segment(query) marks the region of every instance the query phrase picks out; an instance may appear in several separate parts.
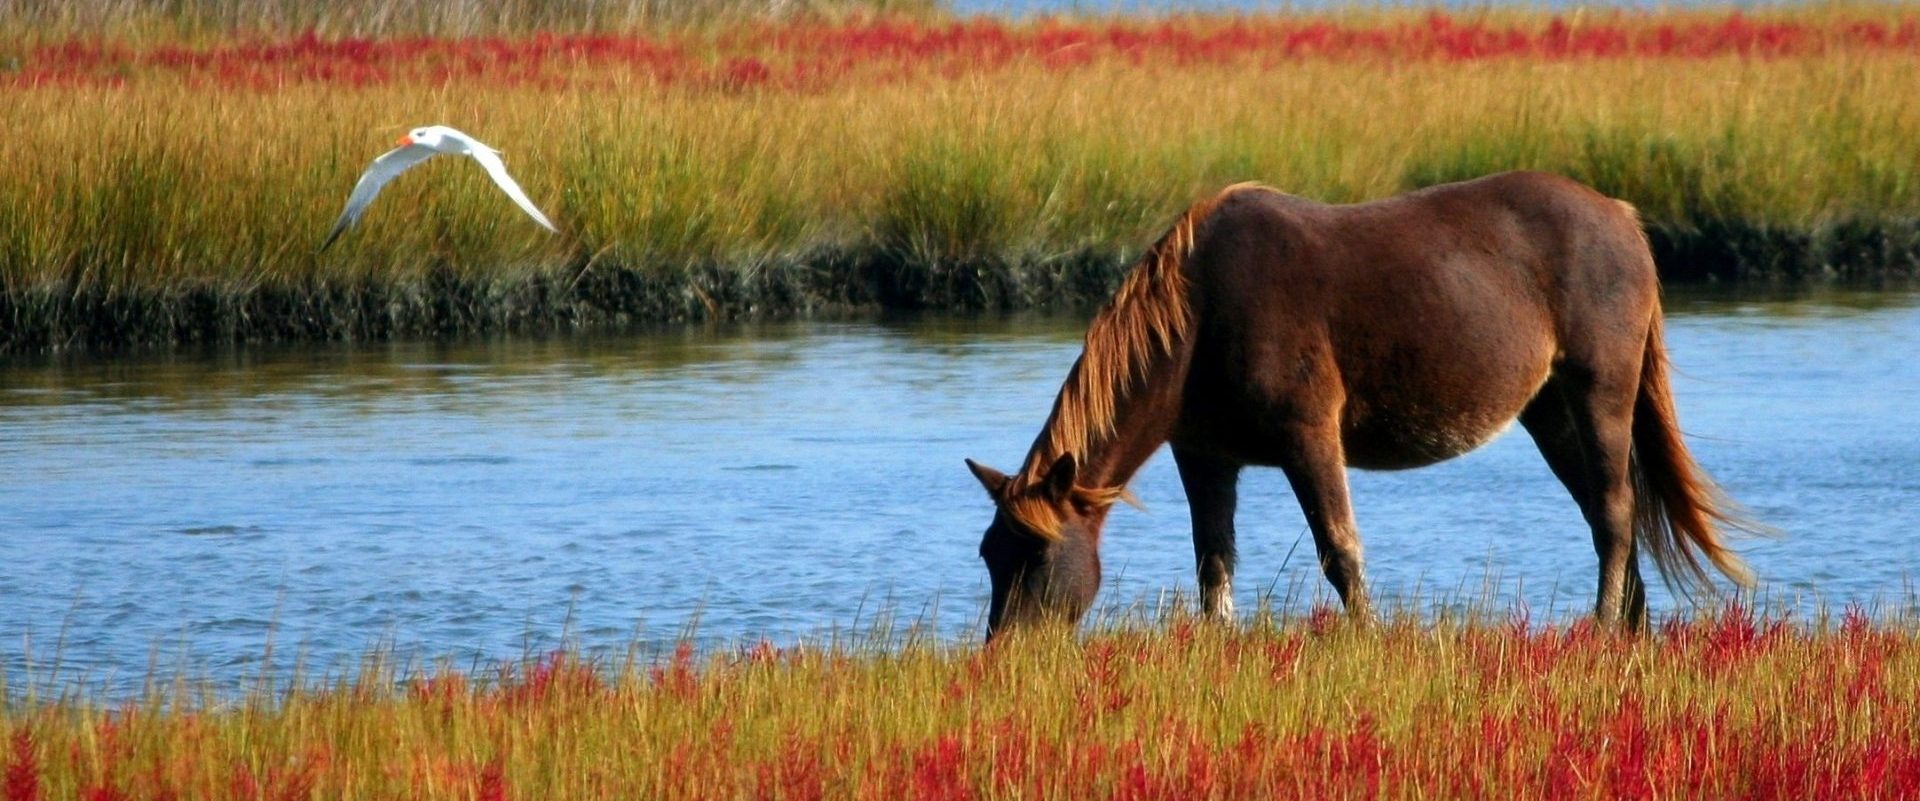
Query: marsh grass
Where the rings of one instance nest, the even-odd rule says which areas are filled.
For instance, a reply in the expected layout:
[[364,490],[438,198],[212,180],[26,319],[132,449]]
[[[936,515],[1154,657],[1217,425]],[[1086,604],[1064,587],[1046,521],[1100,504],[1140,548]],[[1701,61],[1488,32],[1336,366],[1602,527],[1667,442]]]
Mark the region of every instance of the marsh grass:
[[702,653],[691,647],[590,657],[565,649],[492,666],[425,664],[376,651],[351,672],[317,679],[263,675],[236,694],[175,678],[156,679],[139,697],[112,703],[78,692],[12,695],[0,714],[0,761],[8,800],[51,798],[901,798],[1414,798],[1444,796],[1543,798],[1650,797],[1672,794],[1778,798],[1901,797],[1920,788],[1920,654],[1912,618],[1872,616],[1859,609],[1795,619],[1736,606],[1669,619],[1641,638],[1605,634],[1580,621],[1539,623],[1520,611],[1470,606],[1437,615],[1406,604],[1374,627],[1357,627],[1323,606],[1301,615],[1266,608],[1233,627],[1204,623],[1170,606],[1109,616],[1079,636],[1053,629],[1027,632],[989,647],[944,641],[883,614],[866,629],[789,647],[759,641]]
[[[1082,305],[1103,300],[1128,262],[1191,200],[1228,182],[1253,179],[1327,202],[1352,202],[1511,168],[1563,172],[1640,206],[1668,277],[1729,279],[1888,278],[1920,269],[1920,104],[1904,103],[1919,56],[1909,49],[1831,49],[1804,55],[1465,60],[1355,56],[1272,61],[1171,50],[1162,62],[1107,55],[1062,64],[1055,55],[911,55],[926,42],[1027,35],[1021,28],[922,29],[895,22],[831,30],[880,41],[824,83],[782,83],[809,74],[812,55],[754,44],[782,26],[654,39],[643,51],[679,48],[701,73],[669,80],[651,67],[542,57],[545,72],[460,78],[398,77],[361,86],[287,76],[261,87],[130,58],[106,81],[1,87],[0,228],[0,351],[149,342],[390,336],[617,325],[623,321],[717,317],[879,306],[981,308]],[[390,185],[359,226],[324,255],[314,251],[358,173],[407,124],[449,122],[506,151],[509,167],[564,231],[552,237],[523,219],[469,162],[436,159]],[[1811,10],[1781,18],[1844,29],[1851,13],[1901,31],[1898,11]],[[421,59],[494,58],[496,45],[478,41]],[[1231,21],[1201,18],[1168,29],[1215,33]],[[1380,30],[1402,30],[1417,18],[1385,14]]]
[[492,0],[329,0],[322,2],[281,0],[0,0],[0,30],[53,40],[82,36],[129,40],[208,39],[232,35],[281,36],[310,32],[332,37],[485,36],[541,31],[578,33],[670,27],[701,27],[754,20],[824,19],[877,14],[932,16],[944,14],[944,6],[934,0]]

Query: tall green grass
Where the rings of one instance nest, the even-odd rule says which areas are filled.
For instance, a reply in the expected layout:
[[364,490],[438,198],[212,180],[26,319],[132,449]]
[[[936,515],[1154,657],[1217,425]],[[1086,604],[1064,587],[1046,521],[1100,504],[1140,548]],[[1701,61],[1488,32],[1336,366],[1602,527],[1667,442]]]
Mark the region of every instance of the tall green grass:
[[[265,91],[207,87],[160,75],[116,87],[6,88],[0,123],[0,350],[173,341],[380,336],[607,325],[633,321],[883,306],[988,308],[1074,304],[1103,299],[1115,275],[1185,204],[1227,182],[1252,179],[1326,202],[1353,202],[1505,169],[1532,168],[1567,174],[1641,207],[1665,274],[1673,278],[1756,279],[1911,276],[1920,257],[1920,104],[1906,102],[1917,61],[1908,55],[1845,53],[1810,58],[1440,62],[1301,61],[1270,68],[1101,63],[1064,71],[1029,62],[955,76],[855,79],[810,90],[657,85],[641,75],[591,75],[560,89],[475,85],[294,86]],[[327,253],[314,252],[358,173],[407,125],[451,123],[504,150],[510,168],[563,231],[554,237],[524,220],[470,162],[438,158],[392,183],[355,230]]]

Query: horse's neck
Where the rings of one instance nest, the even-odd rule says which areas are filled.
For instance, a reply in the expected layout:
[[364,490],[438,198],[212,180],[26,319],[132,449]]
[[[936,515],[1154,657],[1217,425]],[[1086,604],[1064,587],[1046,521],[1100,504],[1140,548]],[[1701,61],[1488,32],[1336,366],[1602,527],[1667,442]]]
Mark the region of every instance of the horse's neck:
[[[1088,431],[1076,454],[1079,470],[1077,485],[1090,488],[1123,487],[1169,436],[1179,413],[1180,389],[1185,381],[1187,353],[1160,354],[1147,371],[1132,380],[1126,391],[1113,398],[1112,425]],[[1042,475],[1060,455],[1060,447],[1066,438],[1061,431],[1067,416],[1062,408],[1066,401],[1064,391],[1028,456],[1026,468],[1030,475]]]
[[1106,438],[1090,451],[1078,483],[1091,487],[1124,487],[1166,439],[1171,430],[1171,417],[1157,414],[1141,413],[1121,417],[1114,436]]

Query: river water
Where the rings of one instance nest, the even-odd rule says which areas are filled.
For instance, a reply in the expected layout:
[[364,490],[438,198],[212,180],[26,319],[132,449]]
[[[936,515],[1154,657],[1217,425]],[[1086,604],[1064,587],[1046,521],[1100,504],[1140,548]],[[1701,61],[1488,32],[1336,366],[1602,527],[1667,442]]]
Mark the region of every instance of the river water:
[[[950,639],[977,638],[987,584],[974,550],[990,512],[962,457],[1010,468],[1022,458],[1079,346],[1082,317],[919,318],[681,328],[641,334],[440,344],[310,345],[119,357],[15,357],[0,362],[0,664],[12,690],[55,681],[132,688],[151,673],[237,680],[299,661],[310,674],[348,670],[373,647],[467,664],[514,658],[570,638],[589,651],[658,646],[690,633],[704,644],[794,640],[867,629],[880,610]],[[1699,461],[1782,538],[1739,543],[1765,583],[1764,603],[1912,607],[1920,506],[1920,430],[1912,418],[1920,382],[1920,294],[1828,292],[1786,299],[1698,293],[1670,297],[1668,334],[1681,417]],[[1574,507],[1518,428],[1471,455],[1427,470],[1353,474],[1353,494],[1377,594],[1428,603],[1489,602],[1564,619],[1590,605],[1595,567],[1588,535]],[[1106,603],[1151,605],[1193,584],[1185,505],[1170,458],[1162,454],[1135,481],[1147,510],[1117,509],[1106,538]],[[1314,572],[1300,514],[1279,472],[1255,469],[1242,482],[1240,606],[1269,594],[1301,604],[1328,593]],[[1656,587],[1656,611],[1677,606]]]

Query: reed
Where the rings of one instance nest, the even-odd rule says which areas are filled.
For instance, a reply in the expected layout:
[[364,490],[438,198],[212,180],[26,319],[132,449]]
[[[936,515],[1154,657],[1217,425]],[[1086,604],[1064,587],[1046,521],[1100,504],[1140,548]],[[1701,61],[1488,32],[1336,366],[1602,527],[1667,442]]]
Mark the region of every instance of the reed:
[[1039,631],[985,649],[910,637],[904,646],[758,644],[702,655],[685,645],[668,657],[590,661],[566,651],[490,670],[405,669],[376,654],[356,674],[326,682],[258,682],[237,698],[197,692],[190,683],[161,681],[142,698],[113,704],[78,692],[19,697],[0,709],[0,798],[35,799],[480,798],[902,798],[1150,799],[1503,797],[1541,799],[1620,797],[1897,798],[1920,792],[1920,648],[1911,619],[1873,620],[1859,610],[1793,622],[1732,606],[1710,615],[1672,619],[1644,638],[1609,635],[1580,622],[1540,625],[1522,615],[1400,616],[1372,629],[1352,629],[1328,608],[1298,617],[1263,616],[1226,629],[1179,616],[1111,623],[1081,638]]
[[[1192,199],[1230,181],[1255,179],[1324,201],[1356,201],[1503,169],[1537,168],[1568,174],[1641,206],[1665,274],[1672,278],[1888,278],[1920,269],[1920,105],[1904,102],[1920,55],[1920,20],[1897,6],[1737,15],[1459,18],[1408,12],[1355,16],[950,23],[890,17],[840,22],[748,23],[660,33],[475,39],[87,41],[19,46],[0,80],[0,318],[0,350],[135,343],[538,330],[668,319],[882,306],[988,308],[1079,304],[1104,298],[1126,262]],[[564,230],[553,237],[524,222],[469,163],[430,162],[389,187],[359,227],[325,255],[313,252],[359,171],[408,125],[452,123],[505,150],[514,173]]]

